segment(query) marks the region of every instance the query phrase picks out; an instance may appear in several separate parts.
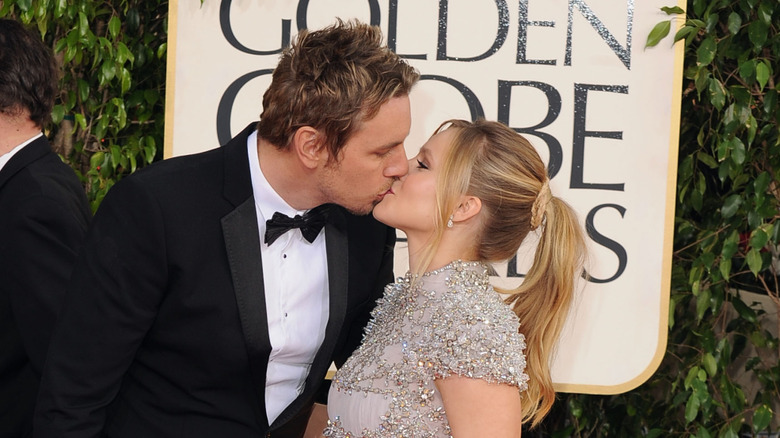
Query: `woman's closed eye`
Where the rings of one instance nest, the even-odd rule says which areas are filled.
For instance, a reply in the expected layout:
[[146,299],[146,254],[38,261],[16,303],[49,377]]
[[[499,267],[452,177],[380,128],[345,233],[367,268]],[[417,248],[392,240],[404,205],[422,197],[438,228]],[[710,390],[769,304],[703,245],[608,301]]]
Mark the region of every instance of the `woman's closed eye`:
[[418,159],[417,161],[418,165],[417,167],[420,169],[428,169],[428,166]]

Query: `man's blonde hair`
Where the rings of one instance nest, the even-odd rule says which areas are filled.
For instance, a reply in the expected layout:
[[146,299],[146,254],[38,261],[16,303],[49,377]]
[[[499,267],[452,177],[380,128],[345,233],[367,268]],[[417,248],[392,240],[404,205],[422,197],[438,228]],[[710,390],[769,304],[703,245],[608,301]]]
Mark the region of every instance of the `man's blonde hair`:
[[336,24],[318,31],[301,31],[291,46],[284,51],[272,77],[272,83],[262,98],[264,107],[258,127],[259,135],[282,150],[287,147],[299,127],[310,126],[322,132],[331,157],[338,157],[340,150],[360,123],[374,117],[382,105],[392,98],[407,95],[419,78],[419,74],[398,56],[383,45],[381,32],[378,28],[355,21],[345,22],[338,20]]

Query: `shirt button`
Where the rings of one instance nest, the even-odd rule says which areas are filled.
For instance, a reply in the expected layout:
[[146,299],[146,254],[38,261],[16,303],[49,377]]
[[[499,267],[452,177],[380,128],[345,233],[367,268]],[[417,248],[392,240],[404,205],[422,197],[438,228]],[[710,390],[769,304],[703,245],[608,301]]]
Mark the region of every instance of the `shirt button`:
[[283,258],[286,259],[287,258],[287,254],[283,254]]

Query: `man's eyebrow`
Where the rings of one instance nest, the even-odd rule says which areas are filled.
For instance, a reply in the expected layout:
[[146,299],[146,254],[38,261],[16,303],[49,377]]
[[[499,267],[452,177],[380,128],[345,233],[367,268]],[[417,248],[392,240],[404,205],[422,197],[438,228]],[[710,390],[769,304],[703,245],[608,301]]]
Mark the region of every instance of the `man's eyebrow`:
[[394,148],[400,144],[403,144],[403,140],[399,141],[392,141],[379,147],[378,146],[378,150],[384,151],[388,151]]

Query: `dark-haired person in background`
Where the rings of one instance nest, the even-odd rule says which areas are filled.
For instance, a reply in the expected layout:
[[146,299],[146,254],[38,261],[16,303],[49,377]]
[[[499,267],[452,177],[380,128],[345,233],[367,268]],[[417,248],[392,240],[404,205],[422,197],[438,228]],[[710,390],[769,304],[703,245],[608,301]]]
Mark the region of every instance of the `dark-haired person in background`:
[[[370,312],[386,283],[392,280],[394,230],[367,216],[396,180],[409,172],[403,144],[411,126],[409,91],[418,78],[417,72],[383,45],[380,30],[360,23],[340,23],[320,31],[302,32],[280,60],[264,98],[260,122],[247,127],[223,147],[192,156],[175,158],[151,165],[115,185],[102,202],[75,268],[67,299],[51,342],[35,418],[35,437],[301,437],[316,395],[331,362],[342,363],[357,345]],[[301,227],[286,232],[286,226]]]
[[57,68],[50,49],[43,44],[39,37],[15,21],[0,18],[0,437],[25,437],[31,434],[33,410],[47,347],[57,312],[61,304],[77,251],[83,240],[91,215],[84,191],[75,174],[51,149],[47,137],[42,134],[42,126],[49,121],[57,89]]

